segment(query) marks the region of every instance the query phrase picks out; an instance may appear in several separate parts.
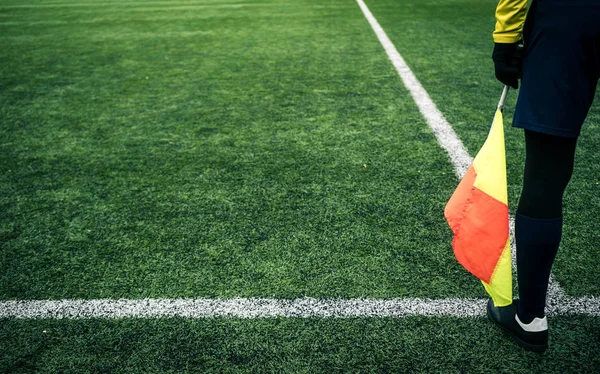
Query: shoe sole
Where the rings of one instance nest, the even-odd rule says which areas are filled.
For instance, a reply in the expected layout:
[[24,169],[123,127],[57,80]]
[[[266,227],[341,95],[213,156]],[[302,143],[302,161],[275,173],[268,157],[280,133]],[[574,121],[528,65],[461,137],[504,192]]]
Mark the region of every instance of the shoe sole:
[[507,334],[520,346],[525,349],[529,351],[538,352],[543,352],[547,350],[549,344],[540,345],[536,345],[528,343],[522,340],[512,332],[512,331],[496,322],[487,310],[487,316],[495,325],[499,327]]

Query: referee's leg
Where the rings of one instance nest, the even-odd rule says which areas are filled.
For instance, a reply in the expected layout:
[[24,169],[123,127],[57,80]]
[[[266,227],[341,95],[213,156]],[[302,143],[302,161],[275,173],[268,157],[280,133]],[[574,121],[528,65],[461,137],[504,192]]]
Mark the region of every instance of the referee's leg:
[[520,320],[525,323],[529,323],[535,318],[543,318],[550,272],[562,237],[562,205],[563,195],[573,172],[576,138],[561,137],[525,130],[526,156],[523,187],[515,220],[515,228],[517,251],[517,270],[520,301],[517,312]]

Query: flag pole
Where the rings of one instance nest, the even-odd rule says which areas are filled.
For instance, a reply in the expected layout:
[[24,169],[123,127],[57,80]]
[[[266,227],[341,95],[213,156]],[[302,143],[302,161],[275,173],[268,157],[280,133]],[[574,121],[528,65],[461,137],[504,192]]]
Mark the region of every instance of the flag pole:
[[505,84],[497,109],[500,109],[498,110],[503,111],[505,100],[506,99],[509,87],[506,85]]

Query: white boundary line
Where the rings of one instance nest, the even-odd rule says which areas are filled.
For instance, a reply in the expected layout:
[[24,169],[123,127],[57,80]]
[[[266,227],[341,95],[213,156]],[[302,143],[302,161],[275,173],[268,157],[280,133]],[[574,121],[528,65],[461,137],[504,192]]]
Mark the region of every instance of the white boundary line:
[[399,53],[387,35],[362,0],[357,0],[357,2],[385,50],[394,67],[395,67],[405,86],[412,96],[419,110],[434,133],[441,146],[447,151],[454,166],[456,175],[460,180],[466,172],[473,160],[461,141],[443,115],[438,109]]
[[[52,318],[56,319],[107,318],[141,318],[184,317],[191,318],[214,317],[257,318],[290,317],[308,318],[315,317],[325,318],[434,316],[459,317],[479,317],[485,314],[486,299],[461,299],[457,298],[441,299],[398,298],[392,299],[326,299],[306,298],[296,299],[236,298],[234,299],[153,299],[131,300],[122,299],[74,300],[40,300],[0,301],[0,318]],[[473,160],[451,127],[425,91],[362,0],[357,1],[427,122],[434,132],[441,145],[448,153],[453,163],[457,176],[461,178]],[[600,316],[600,297],[566,297],[556,282],[552,282],[549,292],[548,315],[579,315]],[[514,231],[514,222],[511,218],[511,231]]]
[[[292,299],[237,298],[233,299],[153,299],[131,300],[122,299],[76,300],[56,300],[4,301],[0,302],[0,318],[43,319],[135,318],[166,318],[173,317],[196,318],[222,317],[245,318],[272,318],[276,317],[307,318],[398,317],[421,316],[460,317],[480,317],[485,315],[486,299],[440,299],[436,300],[413,298],[379,299],[324,299],[308,298]],[[550,315],[581,315],[600,316],[600,298],[594,297],[566,298],[558,305],[550,307],[548,311]]]

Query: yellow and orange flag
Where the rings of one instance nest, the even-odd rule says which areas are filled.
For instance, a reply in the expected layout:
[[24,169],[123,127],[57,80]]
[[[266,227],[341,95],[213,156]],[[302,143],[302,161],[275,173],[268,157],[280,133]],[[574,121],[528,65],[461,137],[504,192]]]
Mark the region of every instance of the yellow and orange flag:
[[470,272],[481,280],[487,292],[491,296],[495,306],[504,306],[512,304],[512,270],[509,231],[509,214],[508,210],[504,132],[502,110],[508,87],[505,86],[488,138],[445,207],[445,216],[454,234],[452,246],[457,260]]

